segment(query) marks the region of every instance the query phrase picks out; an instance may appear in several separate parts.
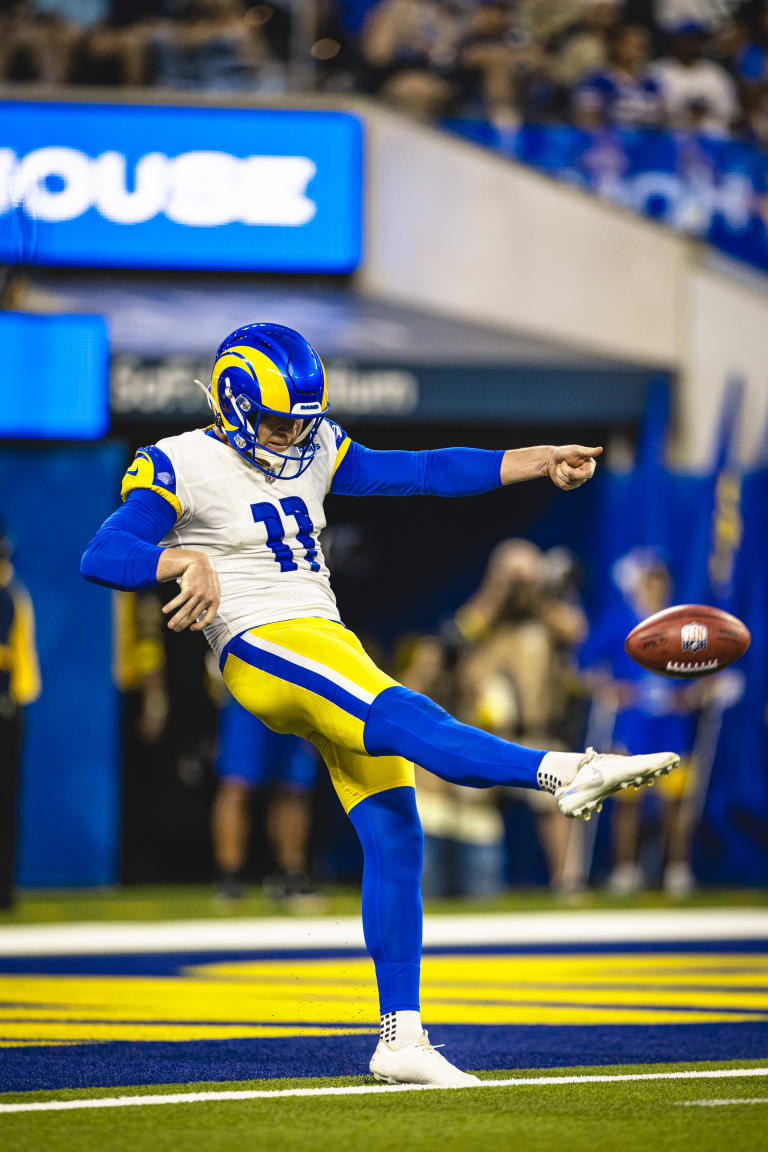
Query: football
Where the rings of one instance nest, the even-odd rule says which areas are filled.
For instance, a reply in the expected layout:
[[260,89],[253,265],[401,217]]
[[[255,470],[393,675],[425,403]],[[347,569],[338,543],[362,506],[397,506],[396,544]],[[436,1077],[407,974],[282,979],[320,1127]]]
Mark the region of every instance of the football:
[[625,648],[629,656],[644,668],[665,676],[681,678],[692,678],[711,674],[732,664],[745,653],[751,642],[750,631],[737,617],[711,606],[688,604],[669,607],[645,619],[630,632],[625,641]]

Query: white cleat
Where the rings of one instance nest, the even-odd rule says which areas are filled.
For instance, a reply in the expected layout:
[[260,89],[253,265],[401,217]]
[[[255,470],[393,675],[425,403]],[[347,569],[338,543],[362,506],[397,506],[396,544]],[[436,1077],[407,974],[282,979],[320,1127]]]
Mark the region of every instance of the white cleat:
[[598,754],[590,747],[581,761],[571,782],[557,789],[554,795],[562,813],[567,816],[589,820],[593,811],[600,811],[604,799],[613,793],[631,786],[636,788],[653,783],[655,779],[668,773],[679,764],[679,756],[671,752],[633,756],[625,756],[610,754]]
[[384,1041],[380,1040],[368,1067],[376,1080],[391,1084],[421,1084],[445,1087],[464,1087],[480,1083],[478,1077],[463,1072],[448,1061],[430,1042],[425,1029],[417,1042],[396,1050]]

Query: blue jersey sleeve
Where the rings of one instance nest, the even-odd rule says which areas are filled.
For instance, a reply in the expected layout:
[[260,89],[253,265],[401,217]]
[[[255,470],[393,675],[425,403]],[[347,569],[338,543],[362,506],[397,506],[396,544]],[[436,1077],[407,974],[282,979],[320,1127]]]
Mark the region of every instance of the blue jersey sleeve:
[[105,521],[88,545],[82,557],[80,571],[87,580],[122,590],[143,588],[157,583],[156,573],[159,557],[163,549],[158,545],[176,521],[176,510],[163,496],[149,489],[136,489],[128,492],[124,504]]
[[347,441],[348,447],[333,476],[330,493],[357,496],[380,495],[398,496],[425,495],[452,497],[476,495],[501,487],[500,469],[504,450],[490,451],[468,448],[450,448],[417,452],[399,451],[373,451],[353,441]]

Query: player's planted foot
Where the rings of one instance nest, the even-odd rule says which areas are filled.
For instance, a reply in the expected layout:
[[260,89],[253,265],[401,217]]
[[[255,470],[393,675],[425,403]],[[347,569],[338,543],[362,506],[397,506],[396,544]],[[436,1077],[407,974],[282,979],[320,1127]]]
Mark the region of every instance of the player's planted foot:
[[480,1083],[478,1077],[463,1072],[452,1064],[429,1042],[428,1034],[425,1029],[416,1042],[397,1049],[385,1041],[380,1040],[368,1067],[376,1080],[392,1084],[402,1083],[425,1084],[446,1087],[462,1087]]
[[679,756],[671,752],[632,756],[596,753],[591,747],[579,761],[575,773],[570,781],[565,780],[553,791],[559,807],[564,815],[588,820],[593,811],[600,811],[604,799],[619,790],[652,784],[656,778],[666,774],[679,764]]

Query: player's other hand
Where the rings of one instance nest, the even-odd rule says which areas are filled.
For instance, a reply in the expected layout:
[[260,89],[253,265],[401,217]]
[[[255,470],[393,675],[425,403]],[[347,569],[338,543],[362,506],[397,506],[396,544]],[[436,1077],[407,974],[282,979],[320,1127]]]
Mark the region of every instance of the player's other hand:
[[170,630],[181,631],[188,627],[193,631],[199,631],[211,624],[216,616],[220,601],[220,589],[218,577],[212,562],[208,556],[201,553],[185,551],[177,558],[184,566],[180,574],[180,593],[162,608],[163,613],[171,616],[167,624]]
[[587,447],[580,445],[565,445],[552,448],[547,465],[548,475],[555,485],[566,491],[579,487],[593,476],[596,465],[596,459],[603,451],[602,447]]

